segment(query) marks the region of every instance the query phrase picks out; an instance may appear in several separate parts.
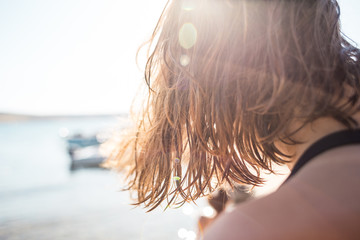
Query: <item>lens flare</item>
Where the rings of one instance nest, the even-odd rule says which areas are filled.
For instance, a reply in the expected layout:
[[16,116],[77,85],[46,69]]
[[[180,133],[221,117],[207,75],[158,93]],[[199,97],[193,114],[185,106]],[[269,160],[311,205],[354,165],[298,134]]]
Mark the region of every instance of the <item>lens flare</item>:
[[192,0],[185,0],[182,5],[182,9],[186,11],[191,11],[195,9],[195,7],[196,1]]
[[187,237],[188,233],[188,231],[184,228],[180,228],[178,231],[178,237],[182,239],[185,239]]
[[68,128],[63,127],[59,129],[58,132],[59,136],[63,138],[65,138],[69,136],[70,132]]
[[194,46],[197,40],[197,31],[195,26],[191,23],[186,23],[180,28],[179,33],[179,44],[185,49],[189,49]]
[[215,211],[212,207],[208,206],[204,208],[203,211],[203,215],[207,217],[214,217],[216,213],[215,212]]
[[196,238],[196,233],[193,231],[188,231],[187,237],[186,240],[195,240]]
[[190,63],[190,57],[186,55],[181,55],[180,60],[180,64],[185,67],[186,66]]
[[186,230],[185,228],[180,228],[178,231],[178,236],[180,239],[189,240],[195,240],[196,238],[196,234],[195,232],[190,230]]

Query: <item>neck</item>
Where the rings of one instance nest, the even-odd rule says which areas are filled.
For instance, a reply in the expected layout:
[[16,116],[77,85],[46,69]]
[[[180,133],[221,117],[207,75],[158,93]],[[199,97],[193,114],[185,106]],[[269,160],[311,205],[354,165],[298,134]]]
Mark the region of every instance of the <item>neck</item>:
[[[281,146],[286,152],[293,156],[290,161],[287,165],[291,171],[294,166],[300,157],[312,144],[313,144],[317,141],[326,136],[339,131],[348,129],[344,125],[337,121],[331,118],[322,118],[308,124],[297,133],[294,138],[302,143],[292,146]],[[360,123],[360,112],[352,116],[356,121]]]

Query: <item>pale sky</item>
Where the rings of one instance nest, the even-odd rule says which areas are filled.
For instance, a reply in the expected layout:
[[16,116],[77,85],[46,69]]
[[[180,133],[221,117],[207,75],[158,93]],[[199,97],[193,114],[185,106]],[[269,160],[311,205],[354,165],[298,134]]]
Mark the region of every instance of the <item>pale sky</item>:
[[[143,72],[136,66],[135,57],[137,49],[150,35],[167,0],[64,0],[60,1],[50,0],[0,0],[0,112],[8,112],[38,114],[100,114],[128,112],[130,105],[143,78]],[[344,32],[356,42],[360,44],[360,0],[341,0],[340,5],[342,9],[342,24]]]

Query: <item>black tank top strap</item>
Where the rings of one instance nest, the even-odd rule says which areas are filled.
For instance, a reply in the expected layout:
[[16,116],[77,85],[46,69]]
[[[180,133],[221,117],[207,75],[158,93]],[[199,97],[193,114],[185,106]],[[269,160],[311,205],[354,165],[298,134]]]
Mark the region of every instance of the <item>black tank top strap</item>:
[[291,172],[291,173],[284,183],[285,183],[291,178],[305,165],[315,157],[320,154],[330,149],[346,145],[356,144],[360,144],[360,129],[356,130],[346,130],[333,133],[324,137],[313,144],[303,153],[295,165]]

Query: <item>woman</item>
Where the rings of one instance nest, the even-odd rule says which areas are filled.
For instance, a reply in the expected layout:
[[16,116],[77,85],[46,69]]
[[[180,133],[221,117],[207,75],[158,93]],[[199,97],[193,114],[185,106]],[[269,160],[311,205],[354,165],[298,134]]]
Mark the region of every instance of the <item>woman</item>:
[[137,204],[143,204],[151,210],[157,207],[163,202],[170,206],[199,198],[212,192],[221,185],[248,184],[259,185],[264,181],[258,176],[261,170],[272,172],[274,164],[285,164],[294,169],[291,176],[278,191],[266,197],[240,206],[232,212],[224,214],[210,226],[205,236],[205,240],[216,239],[357,239],[360,235],[360,193],[358,189],[360,181],[360,135],[359,131],[360,53],[339,31],[339,8],[336,0],[204,0],[192,1],[179,0],[169,2],[157,25],[152,38],[153,50],[147,62],[145,78],[150,90],[147,103],[137,122],[135,132],[123,140],[108,161],[109,165],[119,169],[128,169],[129,190],[135,190]]

